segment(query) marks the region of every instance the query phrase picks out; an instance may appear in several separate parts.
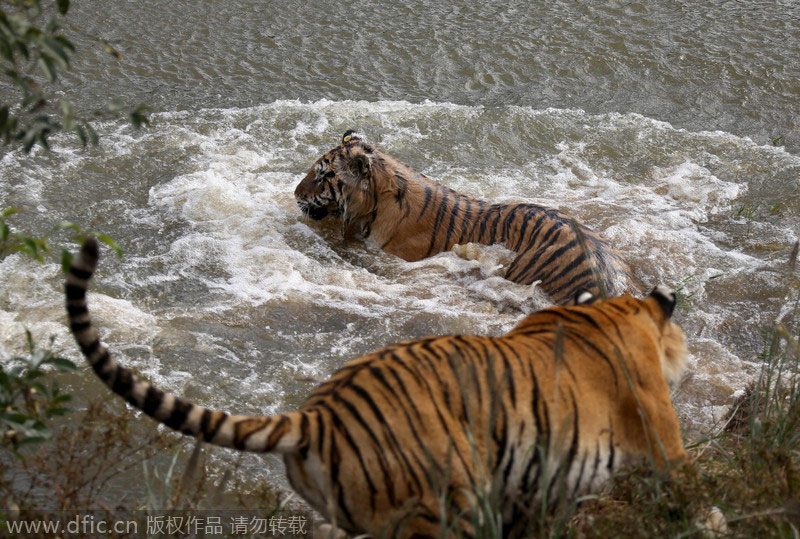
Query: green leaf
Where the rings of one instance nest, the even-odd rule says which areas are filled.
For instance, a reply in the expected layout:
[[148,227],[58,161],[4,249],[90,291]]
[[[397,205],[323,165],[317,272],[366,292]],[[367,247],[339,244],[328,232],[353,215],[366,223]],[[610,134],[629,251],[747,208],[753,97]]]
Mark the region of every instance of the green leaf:
[[49,439],[49,431],[47,436],[27,436],[21,440],[17,444],[17,446],[43,443]]
[[62,273],[67,274],[71,267],[73,258],[73,254],[67,249],[62,250],[61,261]]
[[57,71],[53,59],[48,55],[42,53],[38,62],[40,67],[48,77],[51,83],[57,81]]
[[67,49],[71,52],[75,52],[75,47],[73,43],[63,35],[56,35],[52,37],[56,41],[65,49]]
[[74,115],[73,106],[68,100],[60,99],[60,107],[62,112],[63,128],[65,130],[72,130],[74,127]]
[[66,49],[65,49],[63,41],[58,40],[51,37],[45,37],[42,43],[44,48],[48,50],[54,61],[63,69],[67,68],[69,65],[69,55]]
[[56,416],[62,416],[72,411],[71,409],[64,407],[51,407],[53,408],[48,408],[45,412],[46,417],[50,418]]
[[77,125],[73,127],[73,131],[77,134],[83,148],[87,148],[86,147],[88,143],[88,139],[86,131],[82,125]]
[[116,243],[116,242],[107,235],[103,234],[97,234],[97,239],[101,241],[110,247],[117,254],[118,258],[122,258],[123,254],[121,249]]
[[59,231],[67,229],[71,229],[76,232],[80,232],[80,226],[70,221],[63,220],[55,228],[56,231]]
[[68,11],[70,6],[69,0],[57,0],[58,9],[61,15],[65,15]]
[[62,372],[74,372],[77,368],[75,364],[71,361],[65,358],[57,357],[53,357],[44,362],[52,365]]
[[22,375],[27,367],[21,365],[17,365],[9,369],[8,375],[11,380],[18,380]]
[[26,335],[26,340],[28,347],[29,352],[32,353],[34,352],[36,347],[35,346],[34,341],[33,343],[32,333],[26,327],[25,331]]
[[99,142],[99,136],[91,125],[85,122],[84,127],[88,133],[89,141],[95,147]]
[[149,124],[149,119],[147,115],[148,108],[144,105],[140,105],[130,113],[129,116],[130,121],[134,127],[134,128],[139,129],[142,125]]
[[58,394],[53,398],[53,402],[56,403],[61,403],[68,402],[72,400],[72,395],[68,394]]
[[16,235],[27,248],[23,250],[28,253],[31,257],[40,262],[44,262],[44,259],[40,251],[47,251],[46,243],[45,245],[40,239],[21,235]]
[[18,430],[28,430],[28,424],[33,420],[27,415],[19,412],[12,409],[12,411],[4,412],[0,413],[0,420],[1,420],[8,425]]

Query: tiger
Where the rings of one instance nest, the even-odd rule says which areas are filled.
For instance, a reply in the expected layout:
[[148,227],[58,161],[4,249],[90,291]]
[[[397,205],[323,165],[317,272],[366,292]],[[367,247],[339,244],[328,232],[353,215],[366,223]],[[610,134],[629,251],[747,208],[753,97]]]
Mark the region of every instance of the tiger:
[[67,273],[65,292],[69,326],[80,349],[99,378],[127,402],[168,427],[211,444],[253,452],[282,454],[290,486],[330,524],[351,534],[368,534],[374,537],[440,537],[452,532],[464,537],[476,537],[475,498],[485,492],[495,492],[504,535],[513,536],[538,511],[537,504],[559,498],[570,499],[599,488],[621,466],[645,458],[662,470],[686,459],[676,412],[670,399],[670,386],[680,378],[687,362],[684,333],[670,318],[677,300],[672,290],[659,285],[643,300],[627,295],[602,300],[583,290],[573,306],[554,306],[529,314],[503,336],[446,335],[402,341],[348,361],[310,394],[299,409],[272,416],[240,415],[209,409],[158,389],[116,361],[98,337],[87,306],[87,288],[99,262],[98,242],[91,238],[84,243]]
[[640,293],[630,268],[620,253],[605,239],[559,210],[530,203],[491,203],[461,194],[427,177],[401,161],[369,144],[352,129],[344,134],[340,145],[320,157],[296,187],[294,195],[302,214],[313,220],[321,220],[329,217],[340,218],[346,235],[360,237],[388,252],[408,261],[417,261],[469,242],[486,245],[501,244],[516,254],[505,274],[505,278],[516,283],[528,285],[540,280],[539,286],[555,304],[570,303],[581,289],[597,295],[619,296],[626,292]]

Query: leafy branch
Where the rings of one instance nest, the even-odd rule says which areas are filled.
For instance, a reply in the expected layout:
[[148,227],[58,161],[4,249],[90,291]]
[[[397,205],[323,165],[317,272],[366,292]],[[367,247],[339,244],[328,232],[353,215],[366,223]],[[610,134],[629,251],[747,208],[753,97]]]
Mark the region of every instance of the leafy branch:
[[[65,99],[56,99],[48,89],[56,85],[60,73],[69,69],[72,56],[77,51],[75,46],[61,28],[70,7],[70,0],[54,0],[45,4],[39,0],[0,0],[0,87],[9,86],[16,89],[16,98],[3,97],[0,101],[0,140],[6,145],[20,146],[27,154],[37,144],[48,150],[50,135],[61,132],[69,132],[76,136],[83,147],[98,144],[98,135],[90,123],[75,111],[72,103]],[[135,129],[149,123],[146,106],[140,105],[128,109],[115,99],[107,107],[107,112],[114,114],[124,113]],[[97,38],[110,56],[119,59],[122,55],[104,40]]]
[[51,437],[51,431],[44,421],[60,416],[72,411],[64,405],[72,399],[71,395],[62,392],[56,380],[43,378],[50,368],[60,372],[73,372],[76,368],[73,362],[55,354],[48,349],[36,348],[30,332],[26,330],[28,355],[13,357],[9,360],[0,361],[0,446],[9,447],[18,458],[23,458],[18,450],[22,445],[40,443]]
[[[40,262],[45,262],[44,254],[52,253],[49,242],[50,235],[56,233],[67,230],[72,231],[75,241],[80,244],[90,235],[94,235],[99,240],[105,243],[121,257],[123,252],[118,245],[106,234],[95,234],[90,230],[85,232],[81,230],[80,226],[69,221],[62,221],[52,229],[50,233],[40,237],[30,236],[13,230],[7,220],[12,216],[22,210],[12,206],[0,212],[0,261],[5,256],[14,252],[21,252]],[[73,255],[67,249],[62,249],[60,260],[64,271],[68,271]]]

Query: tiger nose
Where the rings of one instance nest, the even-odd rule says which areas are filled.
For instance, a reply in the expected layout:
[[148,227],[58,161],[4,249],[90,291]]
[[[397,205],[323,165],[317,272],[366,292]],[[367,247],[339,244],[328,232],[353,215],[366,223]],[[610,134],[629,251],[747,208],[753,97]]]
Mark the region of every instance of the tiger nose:
[[312,173],[308,173],[299,183],[294,192],[295,199],[308,198],[311,193],[311,186],[313,186],[314,178],[315,175]]

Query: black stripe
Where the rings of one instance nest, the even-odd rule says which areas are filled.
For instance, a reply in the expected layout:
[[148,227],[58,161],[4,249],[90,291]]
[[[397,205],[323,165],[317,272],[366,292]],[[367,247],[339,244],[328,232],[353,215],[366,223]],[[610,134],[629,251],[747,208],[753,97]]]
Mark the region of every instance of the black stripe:
[[69,318],[72,319],[76,317],[84,314],[88,312],[87,305],[84,303],[79,305],[67,304],[67,310]]
[[430,202],[433,193],[431,187],[424,185],[425,195],[425,201],[423,206],[417,218],[417,222],[419,222],[424,214]]
[[599,293],[599,286],[590,267],[588,267],[580,273],[574,276],[572,279],[561,285],[552,289],[551,295],[560,294],[565,297],[571,298],[575,296],[579,290],[586,289],[593,293]]
[[490,341],[498,352],[502,360],[504,368],[504,376],[506,380],[506,386],[511,400],[512,408],[516,409],[517,407],[516,389],[511,365],[506,354],[502,349],[501,343],[504,341],[498,339],[493,339]]
[[107,350],[102,350],[101,354],[95,362],[91,364],[93,369],[100,379],[104,381],[108,385],[111,378],[116,373],[112,370],[111,372],[106,372],[104,368],[106,367],[110,360],[110,356]]
[[583,455],[581,459],[580,468],[578,476],[573,487],[573,491],[571,495],[571,499],[572,498],[576,497],[579,489],[580,489],[588,455],[588,451],[584,451]]
[[73,334],[77,335],[82,333],[86,331],[87,329],[91,327],[91,322],[87,321],[81,322],[72,321],[70,325],[71,330]]
[[[459,343],[460,347],[469,349],[475,357],[467,361],[470,368],[476,391],[476,399],[478,403],[478,409],[481,409],[480,405],[482,402],[482,393],[479,374],[478,376],[477,366],[478,358],[480,355],[479,351],[466,339],[459,335],[452,337],[455,342]],[[467,383],[464,379],[463,383]]]
[[567,225],[558,216],[552,215],[548,215],[554,220],[550,224],[549,228],[545,231],[544,235],[539,239],[540,250],[542,248],[541,245],[548,245],[551,243],[549,241],[552,236],[558,232]]
[[[558,227],[558,225],[552,225],[547,231],[544,238],[535,241],[538,245],[535,252],[523,269],[519,269],[516,276],[512,276],[512,271],[510,268],[506,276],[514,282],[522,284],[529,284],[538,278],[540,269],[546,268],[546,264],[541,261],[541,257],[551,244],[543,244]],[[517,260],[512,263],[512,268],[517,261]],[[527,250],[523,254],[528,255]],[[526,276],[530,273],[530,278]],[[522,255],[518,258],[521,259]]]
[[[402,391],[406,399],[406,401],[411,407],[420,422],[423,422],[421,414],[416,404],[416,400],[411,397],[398,373],[393,368],[388,368],[389,372]],[[410,373],[420,387],[422,384],[422,378],[419,373],[393,353],[389,356],[395,361],[396,361],[398,366]]]
[[489,218],[497,212],[501,212],[502,206],[492,204],[486,211],[485,211],[479,220],[480,224],[479,228],[479,232],[477,242],[487,244],[483,240],[486,230],[486,226]]
[[613,433],[613,424],[609,423],[612,425],[609,429],[609,457],[606,466],[607,470],[611,471],[614,469],[615,463],[614,461],[615,457],[614,436]]
[[[450,392],[447,383],[442,378],[440,374],[440,366],[432,361],[431,359],[424,354],[418,356],[425,361],[429,367],[432,375],[435,377],[441,390],[448,411],[452,410],[452,404]],[[428,341],[423,343],[421,347],[424,350],[441,362],[442,358],[448,356],[445,352],[440,356],[438,352],[433,349],[432,342]],[[408,350],[411,354],[411,349]]]
[[[423,377],[422,379],[422,383],[427,391],[430,398],[430,402],[431,406],[435,411],[443,432],[447,432],[449,429],[446,421],[437,403],[437,400],[432,386],[427,378]],[[460,449],[457,445],[453,445],[454,451],[461,462],[465,472],[469,479],[470,483],[474,483],[474,479],[472,471]],[[434,370],[434,374],[438,377],[438,373]],[[441,379],[439,379],[439,384],[442,384]]]
[[221,427],[225,423],[229,416],[227,413],[223,412],[222,411],[221,416],[213,426],[208,432],[209,440],[213,440],[216,435]]
[[200,427],[200,431],[203,435],[204,441],[209,442],[212,438],[208,435],[207,431],[212,415],[212,411],[206,408],[203,412],[201,416]]
[[461,224],[461,232],[458,239],[457,243],[463,245],[467,230],[472,221],[472,201],[468,198],[464,197],[465,206],[466,206],[462,217]]
[[[579,251],[576,256],[572,257],[568,262],[563,260],[557,262],[553,269],[545,274],[541,277],[543,281],[555,282],[559,281],[573,271],[585,264],[589,267],[582,273],[569,279],[566,283],[561,285],[560,288],[568,286],[579,278],[583,276],[587,270],[591,274],[592,261],[588,259],[582,251]],[[546,266],[577,243],[570,243],[557,251],[545,264]],[[599,272],[600,268],[596,268]]]
[[[328,403],[323,402],[318,405],[327,410],[330,414],[336,432],[341,433],[345,440],[357,457],[360,467],[369,489],[373,513],[374,511],[375,495],[377,491],[367,468],[361,451],[358,445],[353,439],[346,425]],[[340,495],[340,503],[343,503],[343,496]],[[335,436],[333,436],[331,441],[335,440]]]
[[513,445],[510,446],[508,461],[502,473],[502,483],[506,488],[509,484],[509,478],[511,470],[515,461],[515,451],[516,447]]
[[341,461],[341,457],[336,440],[335,432],[331,432],[331,437],[330,452],[328,461],[330,466],[330,484],[338,491],[336,495],[338,512],[342,512],[348,522],[340,525],[346,527],[348,523],[351,527],[354,520],[352,514],[347,506],[344,496],[344,490],[339,485],[339,466]]
[[496,243],[496,234],[498,226],[499,221],[503,216],[503,212],[506,208],[506,206],[500,206],[496,214],[494,221],[490,227],[490,236],[488,241],[488,245],[492,245]]
[[599,469],[600,465],[600,444],[599,439],[595,441],[595,454],[593,463],[592,468],[592,473],[589,479],[587,486],[591,489],[596,479],[597,473]]
[[451,248],[450,239],[455,227],[456,216],[457,217],[461,199],[462,197],[456,194],[454,206],[450,210],[450,220],[447,227],[446,235],[444,244],[441,248],[445,250]]
[[[409,404],[415,411],[417,416],[421,422],[421,417],[415,405],[413,400],[410,400],[410,396],[406,390],[401,378],[391,367],[387,367],[395,379],[400,382],[406,401],[406,406],[397,406],[403,413],[409,428],[415,441],[424,453],[428,454],[429,450],[419,433],[415,424],[408,410]],[[398,403],[400,402],[400,398],[383,374],[378,368],[372,368],[371,372],[375,378],[377,380],[392,393]],[[427,481],[429,486],[433,488],[432,478],[427,466],[420,461],[416,451],[410,451],[420,469],[424,471],[423,476]],[[423,491],[421,484],[415,472],[413,477],[417,483],[419,493]],[[434,465],[440,473],[442,471],[440,466],[434,462]]]
[[[449,367],[452,373],[453,377],[456,381],[455,388],[459,393],[460,398],[456,399],[461,403],[462,422],[467,422],[470,418],[469,411],[468,413],[464,381],[461,375],[461,366],[455,362],[455,353],[446,354],[446,363]],[[459,358],[462,359],[461,365],[465,363],[463,360],[465,359],[461,351],[456,348],[459,354]]]
[[[344,398],[340,393],[333,394],[333,400],[343,405],[350,414],[367,434],[373,443],[373,454],[377,456],[378,462],[384,477],[384,483],[390,492],[390,497],[394,500],[394,487],[389,469],[388,463],[385,456],[381,441],[373,429],[362,415],[358,407],[353,404],[350,400]],[[374,499],[373,501],[373,509],[374,507]]]
[[[95,338],[88,344],[79,343],[80,346],[83,353],[88,359],[92,357],[97,351],[101,347],[99,339]],[[107,353],[105,361],[109,360]],[[99,363],[96,359],[93,363]]]
[[431,233],[431,238],[429,248],[424,258],[431,256],[434,252],[435,243],[439,233],[438,229],[441,221],[445,213],[448,209],[448,190],[441,189],[442,197],[439,202],[438,208]]
[[87,287],[70,283],[65,284],[65,289],[67,300],[72,301],[81,300],[85,298],[86,294],[86,288]]
[[321,411],[317,410],[316,415],[317,420],[316,421],[317,430],[316,437],[316,452],[322,459],[325,438],[326,432],[327,434],[326,424]]
[[163,423],[173,429],[178,430],[183,426],[188,415],[192,408],[192,405],[181,399],[176,398],[170,415]]
[[402,202],[405,197],[408,185],[408,181],[404,177],[397,173],[395,173],[395,177],[397,185],[398,190],[395,194],[395,199],[398,204],[402,207]]
[[[496,445],[498,454],[502,455],[503,454],[508,443],[509,427],[509,422],[506,409],[502,400],[502,392],[498,397],[500,402],[496,404],[497,408],[497,415],[494,417],[496,426],[492,433],[492,438]],[[502,458],[498,458],[494,464],[493,469],[493,473],[496,473],[502,462]],[[498,436],[498,432],[497,424],[500,428],[499,437]]]
[[[531,267],[531,274],[542,280],[543,284],[552,280],[551,276],[557,272],[560,268],[560,258],[568,251],[578,245],[577,239],[573,238],[567,243],[553,250],[546,259],[538,258],[536,265]],[[584,253],[580,252],[576,259],[582,259]],[[554,245],[558,238],[556,237],[548,247]],[[540,257],[544,255],[544,250],[538,251]]]
[[[273,428],[267,439],[265,451],[269,451],[276,446],[286,433],[284,430],[290,421],[288,416],[282,415]],[[253,430],[242,439],[243,445],[249,437],[266,428],[273,420],[270,419],[265,425],[258,429]]]
[[[416,484],[419,486],[420,483],[412,467],[394,434],[393,430],[380,409],[367,391],[362,387],[354,383],[351,387],[362,400],[366,402],[373,414],[382,426],[384,433],[396,450],[392,452],[396,460],[402,460],[406,471],[411,473]],[[390,470],[384,470],[385,474],[385,483],[387,487],[390,503],[395,507],[397,502],[394,485],[394,478]],[[384,459],[383,454],[386,451],[379,451],[380,460],[382,464]],[[382,446],[376,441],[377,448]],[[400,459],[396,459],[399,455]]]
[[503,225],[503,231],[502,238],[500,238],[500,242],[507,243],[510,238],[510,233],[511,227],[516,218],[516,214],[523,208],[521,205],[517,204],[509,211],[504,220]]
[[88,269],[82,269],[73,264],[69,269],[69,273],[75,277],[83,281],[88,281],[92,276],[94,270]]
[[509,241],[505,242],[507,246],[516,252],[518,252],[525,238],[525,234],[528,226],[532,219],[532,216],[529,211],[529,208],[526,207],[525,215],[523,216],[522,221],[518,234],[518,238],[516,243],[512,248]]
[[297,445],[297,449],[298,453],[302,459],[306,459],[310,448],[311,433],[310,428],[310,421],[306,412],[302,412],[301,417],[301,425],[300,423],[301,437]]
[[149,416],[154,417],[164,397],[164,392],[153,386],[149,384],[144,401],[141,406],[142,411]]

